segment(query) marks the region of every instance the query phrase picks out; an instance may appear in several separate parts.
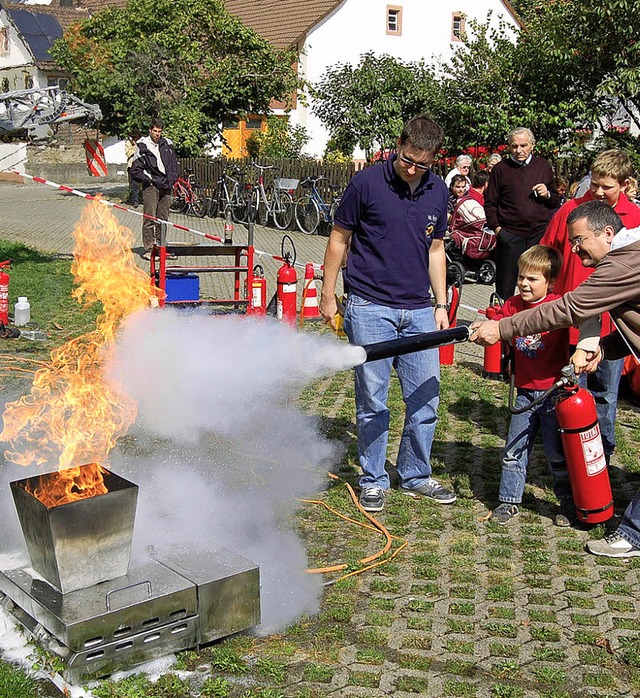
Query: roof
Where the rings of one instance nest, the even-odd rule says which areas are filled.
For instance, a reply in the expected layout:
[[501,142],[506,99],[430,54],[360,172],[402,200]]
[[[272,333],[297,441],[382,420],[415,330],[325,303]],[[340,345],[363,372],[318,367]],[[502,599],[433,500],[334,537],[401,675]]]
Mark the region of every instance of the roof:
[[310,30],[344,2],[343,0],[225,0],[225,6],[228,12],[240,18],[245,25],[253,29],[272,44],[276,49],[286,49],[294,47],[300,39],[305,37]]

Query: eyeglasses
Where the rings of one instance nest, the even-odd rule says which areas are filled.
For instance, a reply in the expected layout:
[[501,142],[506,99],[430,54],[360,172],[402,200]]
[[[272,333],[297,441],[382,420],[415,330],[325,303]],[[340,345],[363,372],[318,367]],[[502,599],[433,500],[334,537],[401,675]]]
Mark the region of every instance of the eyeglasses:
[[589,234],[584,236],[579,236],[573,239],[574,240],[569,240],[570,245],[572,250],[582,246],[583,242],[587,239],[595,235],[595,233],[593,232]]
[[401,162],[408,167],[413,167],[420,171],[425,171],[429,170],[430,166],[422,163],[418,163],[403,155],[398,155]]

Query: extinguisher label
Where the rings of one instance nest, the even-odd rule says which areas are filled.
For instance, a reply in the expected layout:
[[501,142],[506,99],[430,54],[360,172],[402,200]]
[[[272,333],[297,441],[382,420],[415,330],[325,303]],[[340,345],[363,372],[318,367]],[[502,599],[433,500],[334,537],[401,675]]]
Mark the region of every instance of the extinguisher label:
[[286,283],[282,285],[282,292],[285,293],[296,293],[297,289],[297,283]]
[[261,306],[262,298],[261,289],[260,285],[252,288],[252,307],[256,308]]
[[596,475],[606,469],[606,460],[599,426],[597,423],[594,427],[585,432],[580,433],[580,437],[586,469],[587,475],[592,476]]
[[277,311],[276,315],[278,320],[282,320],[283,318],[283,307],[282,303],[279,299],[277,302]]

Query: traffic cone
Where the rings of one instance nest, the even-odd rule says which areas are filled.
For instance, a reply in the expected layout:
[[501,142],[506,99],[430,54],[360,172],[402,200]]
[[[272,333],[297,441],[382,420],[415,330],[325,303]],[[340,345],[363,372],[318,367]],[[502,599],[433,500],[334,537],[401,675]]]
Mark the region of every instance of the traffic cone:
[[312,263],[307,263],[305,269],[305,278],[303,288],[303,302],[301,310],[301,319],[315,319],[320,317],[317,291],[314,278],[314,267]]

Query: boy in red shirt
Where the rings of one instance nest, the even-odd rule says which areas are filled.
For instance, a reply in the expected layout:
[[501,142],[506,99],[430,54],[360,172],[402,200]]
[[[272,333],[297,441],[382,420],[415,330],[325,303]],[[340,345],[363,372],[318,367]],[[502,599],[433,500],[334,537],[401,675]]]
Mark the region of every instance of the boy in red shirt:
[[[539,405],[520,414],[512,415],[502,460],[502,468],[499,496],[500,503],[491,516],[491,521],[504,525],[518,515],[525,485],[527,467],[537,433],[541,430],[543,446],[553,480],[554,491],[560,503],[560,512],[553,518],[557,526],[570,526],[575,520],[575,511],[552,395]],[[524,337],[515,337],[513,341],[515,387],[517,388],[516,409],[524,408],[538,398],[556,382],[563,367],[569,362],[569,341],[567,328]],[[538,244],[526,250],[519,258],[517,285],[520,295],[514,295],[505,302],[496,318],[508,317],[520,311],[561,297],[550,290],[562,267],[562,256],[556,249]]]

